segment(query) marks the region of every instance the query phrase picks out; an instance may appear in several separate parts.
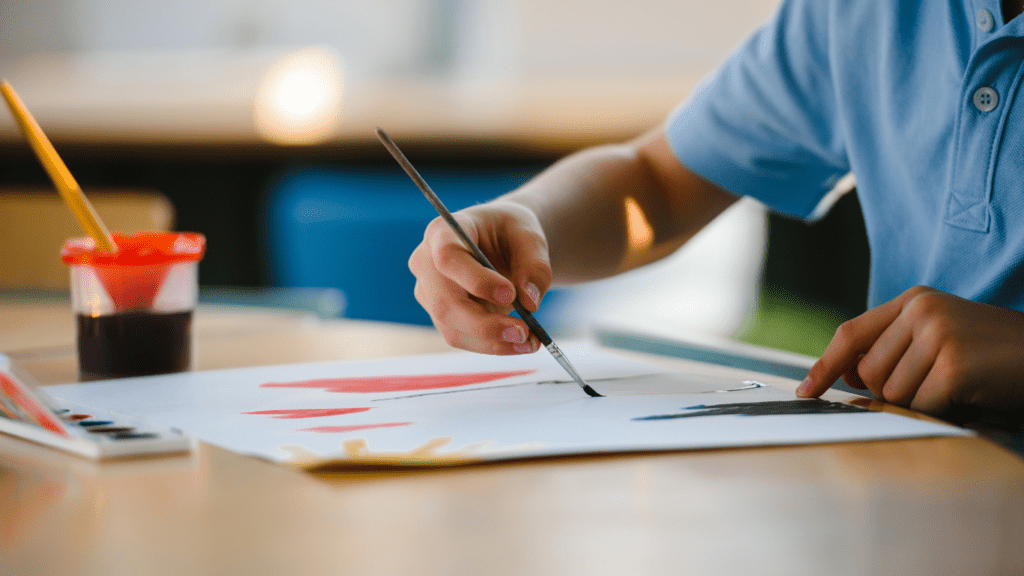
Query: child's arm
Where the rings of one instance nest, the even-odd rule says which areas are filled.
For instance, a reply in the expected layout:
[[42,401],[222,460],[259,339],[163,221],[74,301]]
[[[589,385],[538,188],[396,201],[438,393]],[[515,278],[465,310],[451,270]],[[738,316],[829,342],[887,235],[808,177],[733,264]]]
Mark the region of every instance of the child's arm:
[[[517,293],[525,307],[533,312],[552,283],[568,283],[604,277],[653,261],[672,252],[735,201],[736,197],[700,178],[681,165],[670,150],[663,131],[658,130],[625,144],[596,147],[565,158],[520,188],[496,200],[457,212],[454,216],[499,271],[495,274],[478,263],[443,221],[438,218],[428,226],[422,243],[414,251],[408,263],[417,280],[414,294],[451,346],[492,354],[514,354],[535,351],[538,345],[521,320],[507,315]],[[649,242],[630,242],[628,206],[640,211],[650,228]]]

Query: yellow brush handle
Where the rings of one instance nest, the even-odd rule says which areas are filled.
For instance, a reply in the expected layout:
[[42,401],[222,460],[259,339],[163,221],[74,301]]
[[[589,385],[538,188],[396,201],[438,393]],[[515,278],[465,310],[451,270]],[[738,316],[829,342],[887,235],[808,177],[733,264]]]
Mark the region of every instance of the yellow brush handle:
[[20,128],[65,202],[74,215],[85,232],[94,239],[101,251],[114,252],[117,248],[110,234],[87,199],[76,181],[45,134],[7,81],[1,81],[0,90]]

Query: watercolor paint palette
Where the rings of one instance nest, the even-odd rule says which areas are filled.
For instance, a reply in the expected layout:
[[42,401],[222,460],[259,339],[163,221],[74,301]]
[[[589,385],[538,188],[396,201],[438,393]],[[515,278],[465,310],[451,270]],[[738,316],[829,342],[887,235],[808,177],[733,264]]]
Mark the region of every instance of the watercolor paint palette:
[[69,401],[51,397],[35,384],[31,377],[15,367],[7,356],[0,354],[0,432],[94,459],[188,452],[195,446],[194,439],[175,428],[155,425],[140,418],[105,410],[100,410]]

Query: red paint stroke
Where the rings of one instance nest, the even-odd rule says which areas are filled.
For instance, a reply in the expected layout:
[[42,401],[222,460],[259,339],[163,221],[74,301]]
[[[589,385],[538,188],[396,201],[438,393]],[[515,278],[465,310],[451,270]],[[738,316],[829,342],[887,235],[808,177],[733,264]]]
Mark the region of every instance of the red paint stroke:
[[321,388],[329,392],[346,393],[375,393],[415,391],[464,386],[488,382],[532,373],[537,370],[521,370],[517,371],[474,373],[427,375],[378,376],[347,378],[333,378],[281,383],[265,383],[260,387],[303,388]]
[[344,433],[368,429],[394,427],[404,426],[412,424],[414,422],[395,422],[393,423],[387,423],[340,426],[323,426],[297,430],[300,432],[340,433]]
[[358,407],[356,408],[339,408],[317,409],[292,409],[270,410],[243,412],[243,414],[264,415],[269,415],[277,419],[312,418],[343,415],[364,412],[372,409],[368,407]]

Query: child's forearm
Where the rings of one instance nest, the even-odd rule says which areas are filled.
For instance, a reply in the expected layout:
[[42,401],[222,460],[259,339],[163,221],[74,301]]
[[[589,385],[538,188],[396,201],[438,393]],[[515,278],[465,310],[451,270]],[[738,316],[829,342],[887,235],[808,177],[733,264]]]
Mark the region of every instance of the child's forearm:
[[519,189],[501,198],[529,207],[538,216],[547,238],[555,283],[564,284],[606,277],[658,259],[674,251],[734,201],[735,197],[696,176],[679,163],[671,153],[662,132],[658,130],[625,144],[603,146],[586,150],[565,158]]

